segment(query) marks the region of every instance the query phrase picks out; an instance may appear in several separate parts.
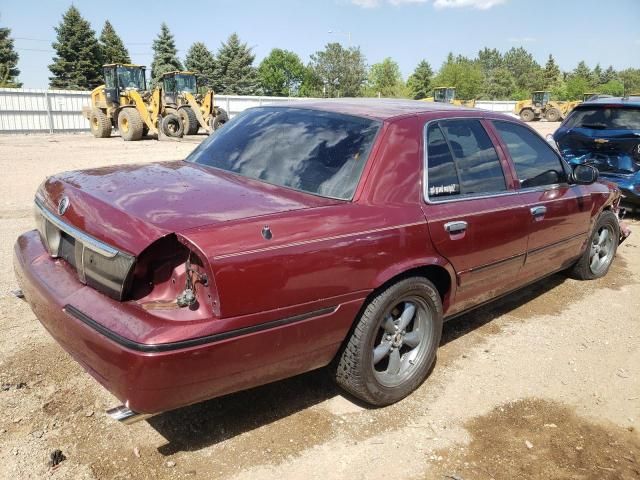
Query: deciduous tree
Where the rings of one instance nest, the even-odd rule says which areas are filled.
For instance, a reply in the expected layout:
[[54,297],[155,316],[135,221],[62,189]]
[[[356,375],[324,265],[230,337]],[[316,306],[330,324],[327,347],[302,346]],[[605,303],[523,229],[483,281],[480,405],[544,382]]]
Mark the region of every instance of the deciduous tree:
[[297,96],[305,76],[305,67],[298,55],[291,51],[274,48],[270,53],[261,63],[258,69],[258,76],[262,90],[266,95],[279,96]]
[[456,87],[456,97],[462,99],[474,99],[479,97],[482,92],[483,84],[483,74],[479,65],[475,62],[463,56],[459,56],[455,57],[450,53],[443,65],[432,83],[434,87]]
[[327,97],[352,97],[361,96],[367,77],[365,58],[358,47],[343,48],[340,43],[328,43],[324,50],[312,54],[309,66],[311,71],[307,78],[316,84],[308,85],[308,89]]
[[398,64],[387,56],[382,62],[372,65],[369,72],[367,90],[368,96],[397,97],[401,97],[405,95],[405,87]]

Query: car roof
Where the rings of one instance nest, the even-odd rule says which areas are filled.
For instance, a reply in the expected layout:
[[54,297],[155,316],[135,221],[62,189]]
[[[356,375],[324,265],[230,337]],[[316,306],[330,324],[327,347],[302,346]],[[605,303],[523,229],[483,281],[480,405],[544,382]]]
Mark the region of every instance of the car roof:
[[423,113],[433,112],[478,111],[474,109],[444,103],[407,100],[364,98],[344,98],[340,99],[307,100],[292,102],[285,102],[269,105],[272,106],[314,109],[350,115],[366,117],[384,120],[400,116]]
[[586,101],[581,104],[587,106],[591,105],[624,106],[629,106],[640,107],[640,96],[630,96],[628,97],[616,97],[600,98]]

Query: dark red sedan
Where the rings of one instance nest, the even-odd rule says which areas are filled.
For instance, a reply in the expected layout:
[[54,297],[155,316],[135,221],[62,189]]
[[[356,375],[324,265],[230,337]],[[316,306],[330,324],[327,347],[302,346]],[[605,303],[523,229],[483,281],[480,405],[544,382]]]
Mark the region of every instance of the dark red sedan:
[[355,396],[376,406],[401,400],[423,381],[435,361],[443,321],[558,271],[567,269],[580,279],[598,278],[607,272],[623,236],[617,214],[620,193],[613,185],[596,182],[598,171],[584,164],[572,168],[533,130],[509,116],[433,103],[369,100],[340,100],[248,109],[204,142],[184,161],[123,166],[65,173],[46,179],[35,196],[37,229],[20,236],[15,246],[15,272],[27,300],[44,326],[77,361],[124,404],[112,413],[125,422],[330,365],[338,383]]

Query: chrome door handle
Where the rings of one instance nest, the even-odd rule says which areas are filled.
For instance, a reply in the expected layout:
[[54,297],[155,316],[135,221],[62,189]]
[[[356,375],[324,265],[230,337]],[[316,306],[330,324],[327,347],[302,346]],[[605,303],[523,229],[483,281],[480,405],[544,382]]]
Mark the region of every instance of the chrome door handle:
[[544,206],[535,206],[530,209],[531,214],[535,217],[537,217],[545,215],[548,209]]
[[453,221],[445,224],[444,223],[444,228],[447,232],[452,233],[458,233],[466,231],[468,225],[466,221]]

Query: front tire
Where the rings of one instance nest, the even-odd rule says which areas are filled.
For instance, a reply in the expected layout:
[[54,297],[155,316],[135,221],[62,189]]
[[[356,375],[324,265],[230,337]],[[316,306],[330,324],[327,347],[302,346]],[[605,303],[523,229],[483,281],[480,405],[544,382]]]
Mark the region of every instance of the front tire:
[[184,126],[184,135],[194,135],[198,133],[199,127],[199,123],[195,113],[192,108],[188,107],[183,107],[178,109],[178,114],[180,117]]
[[423,382],[434,364],[442,333],[442,306],[440,296],[434,285],[424,277],[411,277],[393,284],[380,293],[367,304],[357,322],[351,335],[335,362],[335,380],[341,387],[361,400],[376,406],[388,405],[403,399]]
[[620,235],[618,218],[612,211],[608,210],[602,213],[595,224],[586,249],[580,258],[569,271],[571,277],[581,280],[590,280],[602,277],[606,275],[615,256],[619,242]]
[[138,111],[133,108],[130,107],[122,109],[118,116],[118,129],[123,140],[128,141],[137,141],[141,139],[143,135],[143,129],[144,123]]
[[561,120],[561,114],[559,110],[555,108],[551,108],[546,112],[545,117],[547,121],[552,122],[557,122]]

